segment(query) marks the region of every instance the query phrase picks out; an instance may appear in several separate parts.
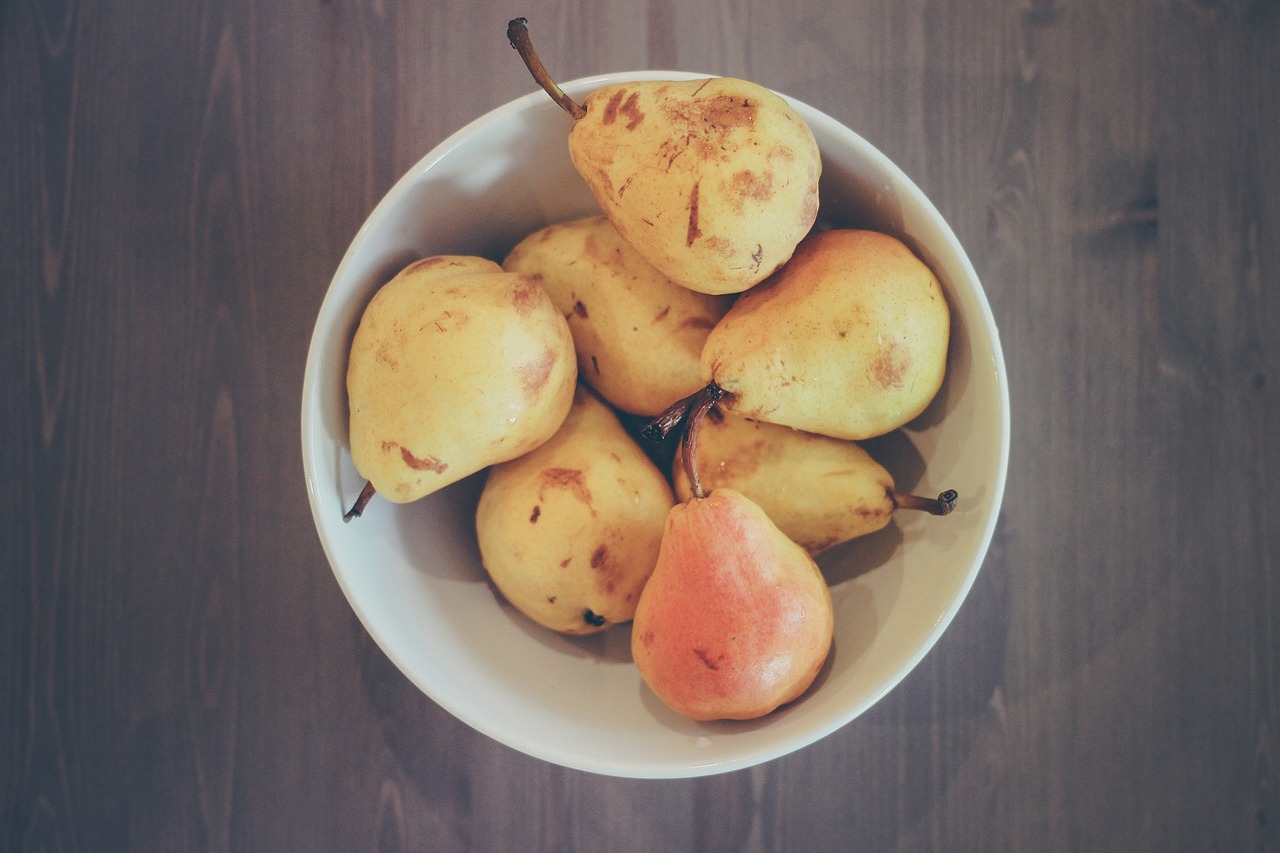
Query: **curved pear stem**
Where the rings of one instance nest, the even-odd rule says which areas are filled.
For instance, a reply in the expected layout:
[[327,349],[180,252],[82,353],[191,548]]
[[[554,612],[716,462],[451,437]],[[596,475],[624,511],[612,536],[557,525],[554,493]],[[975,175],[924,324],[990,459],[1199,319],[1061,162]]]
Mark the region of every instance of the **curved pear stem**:
[[543,65],[532,43],[527,27],[527,19],[520,17],[509,21],[507,32],[508,39],[512,47],[517,50],[534,79],[552,98],[564,110],[576,121],[586,116],[586,109],[571,99],[552,78]]
[[375,494],[376,490],[371,482],[366,482],[358,498],[351,508],[344,514],[343,518],[344,522],[350,522],[352,519],[360,517],[369,502]]
[[706,392],[704,388],[674,403],[651,421],[641,430],[641,434],[648,440],[660,442],[666,439],[672,430],[681,425],[685,420],[694,401]]
[[946,490],[936,498],[929,498],[912,494],[892,493],[892,497],[896,508],[903,509],[921,510],[936,516],[945,516],[954,510],[959,494],[954,490]]
[[706,498],[706,494],[702,486],[696,463],[697,437],[703,419],[725,393],[714,381],[698,393],[694,395],[690,404],[681,437],[681,455],[683,465],[693,496],[698,499]]

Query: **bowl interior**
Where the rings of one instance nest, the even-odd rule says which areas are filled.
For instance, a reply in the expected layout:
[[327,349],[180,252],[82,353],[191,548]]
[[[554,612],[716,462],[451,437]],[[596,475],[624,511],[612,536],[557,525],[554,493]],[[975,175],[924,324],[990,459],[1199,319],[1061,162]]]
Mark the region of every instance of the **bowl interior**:
[[[492,738],[544,760],[592,772],[631,777],[691,776],[740,769],[807,745],[851,721],[898,683],[934,644],[969,590],[989,544],[1003,491],[1009,436],[1007,388],[995,324],[973,268],[944,220],[901,171],[854,132],[806,104],[791,101],[812,128],[824,156],[820,219],[831,225],[877,228],[903,238],[932,266],[946,290],[954,315],[948,379],[932,407],[907,428],[870,444],[901,485],[923,494],[958,489],[961,503],[942,521],[907,512],[878,534],[832,549],[818,559],[831,584],[836,610],[835,648],[815,687],[803,700],[758,722],[698,724],[667,711],[645,687],[631,662],[627,625],[585,638],[562,637],[540,628],[497,599],[487,583],[474,539],[473,511],[483,481],[480,474],[411,505],[376,502],[359,521],[344,525],[341,516],[363,486],[347,451],[345,372],[348,349],[361,313],[375,290],[412,259],[437,253],[476,254],[499,260],[518,240],[543,225],[599,211],[572,165],[564,142],[570,119],[540,91],[483,116],[438,146],[396,184],[358,232],[337,271],[318,315],[304,376],[302,430],[305,477],[317,531],[343,592],[375,640],[410,680],[446,710]],[[660,70],[586,78],[563,86],[574,97],[618,80],[677,79],[704,76]]]

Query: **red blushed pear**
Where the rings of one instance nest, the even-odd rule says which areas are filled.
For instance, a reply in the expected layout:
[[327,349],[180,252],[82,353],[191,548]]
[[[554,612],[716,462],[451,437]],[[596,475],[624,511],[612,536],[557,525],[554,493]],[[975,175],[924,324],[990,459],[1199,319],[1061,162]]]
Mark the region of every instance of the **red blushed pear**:
[[833,630],[832,604],[827,585],[810,555],[783,535],[756,504],[731,489],[721,489],[673,508],[668,516],[658,562],[644,590],[635,615],[632,636],[632,655],[646,683],[670,709],[696,720],[758,718],[799,697],[812,683],[831,649]]
[[834,625],[833,608],[828,585],[810,554],[781,533],[760,507],[737,491],[725,488],[703,493],[696,471],[696,435],[699,423],[716,396],[714,391],[700,396],[689,410],[681,445],[693,487],[693,498],[669,511],[657,563],[642,593],[635,614],[632,635],[632,656],[646,684],[670,709],[697,721],[759,718],[800,697],[810,687],[831,650]]

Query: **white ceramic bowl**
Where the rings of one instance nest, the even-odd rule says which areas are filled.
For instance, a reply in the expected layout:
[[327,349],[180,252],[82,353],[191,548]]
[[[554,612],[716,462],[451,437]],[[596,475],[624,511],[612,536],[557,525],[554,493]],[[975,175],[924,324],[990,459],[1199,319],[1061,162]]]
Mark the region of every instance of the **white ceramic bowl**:
[[[636,777],[687,777],[741,769],[806,746],[849,723],[894,687],[930,649],[958,610],[982,563],[994,530],[1005,481],[1010,430],[1007,385],[996,327],[976,274],[950,228],[923,194],[892,162],[852,131],[810,106],[791,100],[812,128],[824,157],[820,220],[838,225],[872,227],[895,234],[912,246],[940,277],[954,313],[949,377],[933,406],[907,429],[872,446],[901,484],[928,495],[953,487],[961,495],[957,511],[942,519],[902,512],[888,530],[827,552],[819,560],[831,583],[836,612],[835,650],[811,691],[802,700],[761,720],[738,724],[693,722],[671,713],[647,690],[631,661],[627,625],[585,638],[568,638],[539,628],[495,597],[486,580],[475,541],[473,514],[482,474],[413,504],[397,506],[377,499],[361,519],[346,525],[341,518],[364,484],[348,455],[345,368],[350,341],[363,309],[377,287],[412,259],[436,253],[474,253],[499,260],[520,238],[544,225],[597,211],[594,200],[573,169],[565,145],[570,119],[539,90],[475,120],[434,149],[394,186],[359,230],[333,279],[315,324],[303,387],[302,446],[307,488],[318,533],[340,586],[375,641],[416,686],[459,719],[504,744],[551,762],[600,774]],[[574,98],[617,80],[688,79],[703,75],[662,71],[603,75],[564,85]]]

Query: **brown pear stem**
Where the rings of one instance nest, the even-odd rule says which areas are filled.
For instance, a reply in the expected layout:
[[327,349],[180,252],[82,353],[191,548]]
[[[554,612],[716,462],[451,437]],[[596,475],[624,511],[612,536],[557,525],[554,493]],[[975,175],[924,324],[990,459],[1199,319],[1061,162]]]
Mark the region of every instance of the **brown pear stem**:
[[344,522],[350,522],[352,519],[360,517],[369,502],[375,494],[376,490],[371,482],[366,482],[358,498],[351,508],[344,514],[343,518]]
[[896,508],[902,509],[921,510],[936,516],[945,516],[954,510],[959,494],[954,490],[946,490],[936,498],[929,498],[912,494],[905,494],[894,492],[892,495]]
[[672,430],[681,425],[685,420],[694,401],[706,392],[704,388],[674,403],[652,420],[641,430],[641,434],[650,441],[660,442],[666,439]]
[[527,19],[520,17],[512,20],[508,23],[507,35],[511,46],[517,50],[534,79],[551,97],[563,109],[576,121],[586,116],[586,109],[571,99],[552,78],[542,63],[532,43],[527,27]]
[[723,389],[713,382],[693,396],[681,437],[681,455],[685,473],[688,479],[692,495],[699,499],[707,497],[700,480],[696,462],[697,439],[702,421],[711,409],[724,394]]

